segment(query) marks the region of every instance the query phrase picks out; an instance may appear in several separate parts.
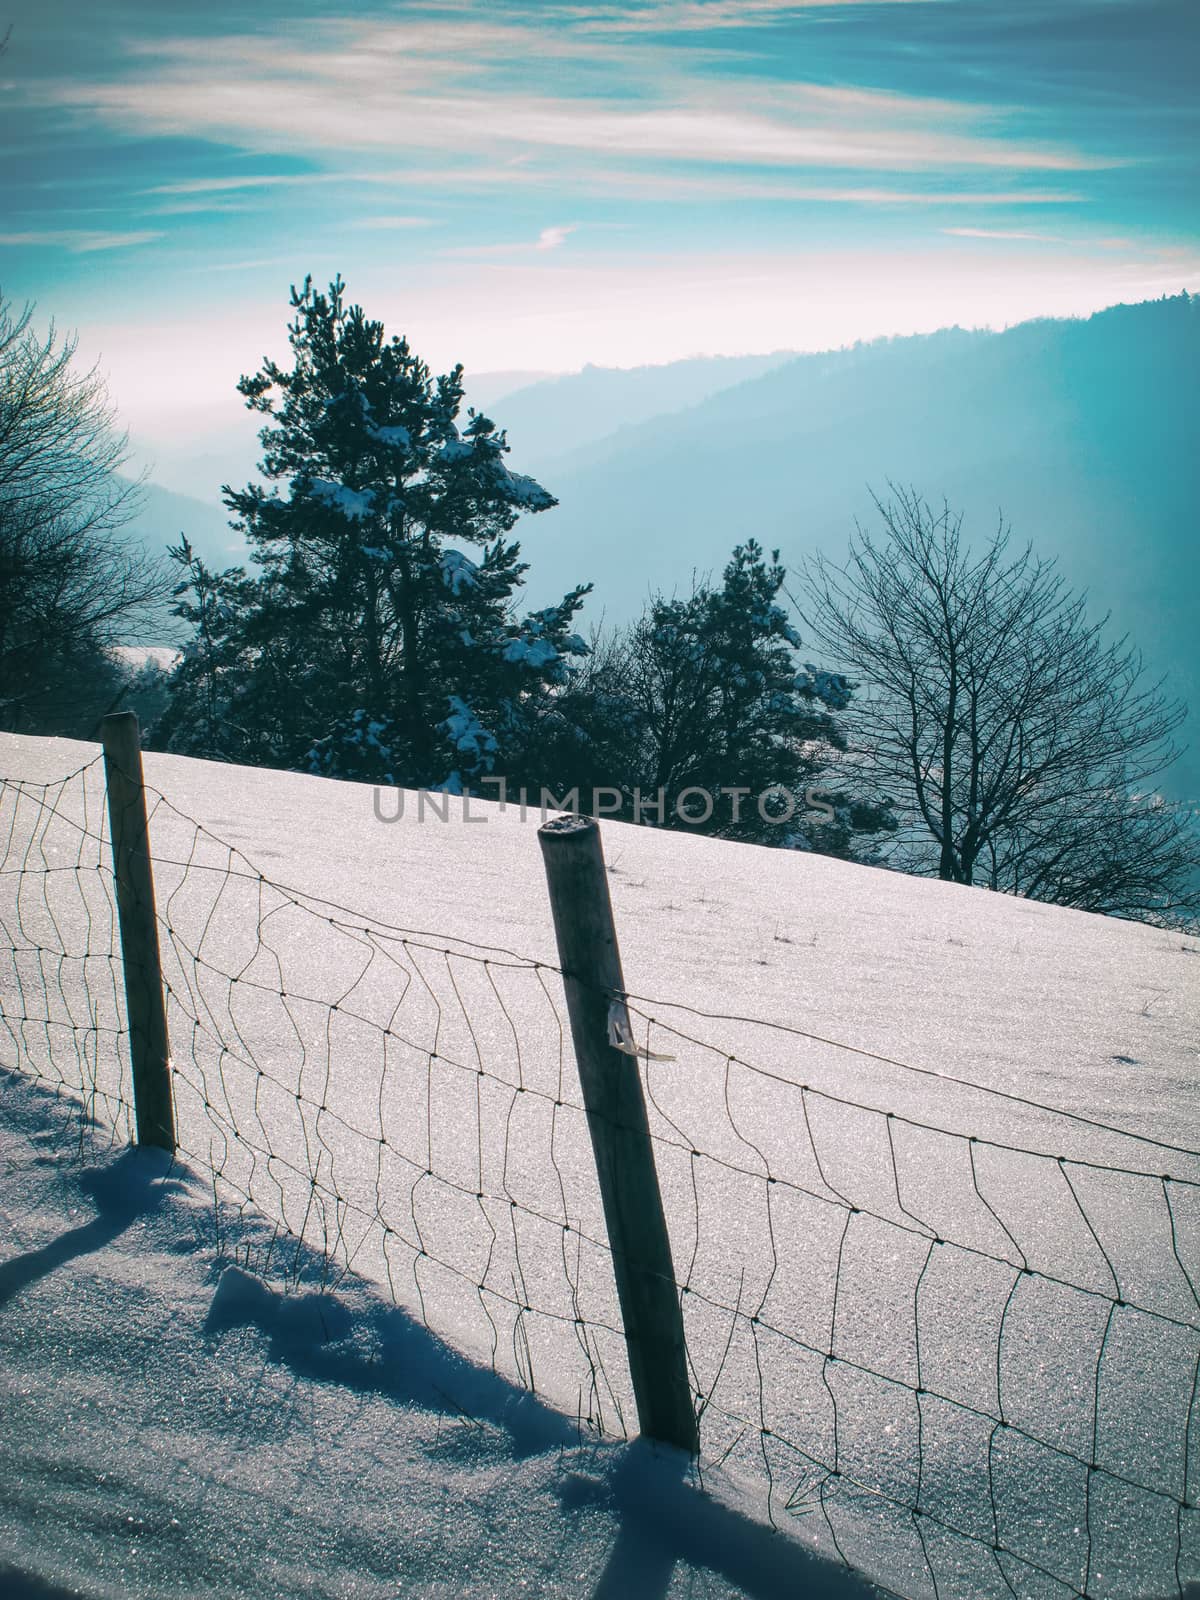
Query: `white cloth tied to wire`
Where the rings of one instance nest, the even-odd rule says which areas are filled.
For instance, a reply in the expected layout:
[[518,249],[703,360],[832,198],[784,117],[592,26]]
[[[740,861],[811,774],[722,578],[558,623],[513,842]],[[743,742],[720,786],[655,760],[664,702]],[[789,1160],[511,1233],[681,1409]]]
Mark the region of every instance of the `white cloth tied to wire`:
[[610,1003],[607,1022],[608,1040],[610,1045],[626,1054],[648,1061],[675,1061],[674,1055],[651,1052],[646,1046],[639,1045],[635,1038],[626,1002],[623,997],[615,996]]

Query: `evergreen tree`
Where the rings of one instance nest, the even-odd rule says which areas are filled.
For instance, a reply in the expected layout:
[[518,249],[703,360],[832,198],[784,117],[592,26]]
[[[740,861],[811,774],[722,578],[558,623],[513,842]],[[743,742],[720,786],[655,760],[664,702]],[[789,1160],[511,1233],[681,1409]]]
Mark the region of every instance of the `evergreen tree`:
[[[559,785],[618,789],[623,816],[673,827],[845,855],[855,854],[855,837],[895,827],[886,803],[853,796],[835,774],[847,743],[837,715],[851,699],[852,686],[842,676],[799,663],[800,640],[778,599],[786,575],[775,551],[768,561],[754,540],[735,548],[720,585],[700,584],[687,599],[656,597],[633,627],[598,643],[591,661],[555,709],[557,729],[539,753]],[[821,789],[821,808],[810,807],[805,791]]]
[[470,410],[460,430],[463,368],[436,378],[406,343],[345,302],[340,278],[323,294],[308,280],[291,295],[290,368],[270,361],[238,384],[250,407],[263,414],[261,483],[224,491],[236,527],[249,542],[260,575],[210,573],[180,550],[187,594],[178,612],[196,628],[196,643],[178,678],[179,701],[166,722],[172,748],[200,746],[229,758],[414,786],[469,785],[522,741],[585,647],[570,626],[588,588],[578,587],[557,604],[521,618],[513,608],[526,568],[509,534],[521,512],[541,512],[557,503],[541,485],[506,466],[507,438],[488,417]]
[[156,747],[183,751],[207,759],[236,759],[254,764],[259,750],[271,746],[267,730],[253,731],[238,719],[239,699],[254,669],[246,637],[246,622],[255,604],[255,586],[240,566],[216,574],[198,557],[185,536],[178,546],[168,548],[168,556],[178,569],[173,612],[192,629],[171,679],[168,702],[152,729],[151,742]]

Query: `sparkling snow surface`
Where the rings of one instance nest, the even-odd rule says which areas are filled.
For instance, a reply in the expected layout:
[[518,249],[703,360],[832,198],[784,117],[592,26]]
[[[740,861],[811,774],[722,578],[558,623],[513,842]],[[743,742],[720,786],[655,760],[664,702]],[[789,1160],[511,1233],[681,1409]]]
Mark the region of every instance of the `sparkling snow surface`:
[[638,1596],[653,1600],[718,1600],[803,1594],[815,1600],[866,1600],[866,1586],[697,1490],[674,1453],[585,1442],[560,1415],[463,1361],[364,1286],[344,1280],[333,1293],[322,1287],[315,1258],[274,1255],[274,1276],[261,1277],[272,1241],[253,1217],[221,1216],[221,1262],[210,1189],[158,1154],[79,1142],[76,1117],[21,1079],[0,1071],[0,1594],[7,1600],[294,1600],[506,1600],[510,1597]]
[[[1193,1420],[1200,1268],[1200,1127],[1200,942],[1175,934],[816,858],[606,823],[603,834],[628,990],[637,1039],[658,1057],[644,1066],[696,1389],[710,1401],[701,1436],[755,1511],[905,1595],[1168,1595],[1198,1567],[1195,1501],[1200,1475],[1200,1418]],[[483,967],[465,943],[552,964],[556,955],[533,812],[447,798],[419,799],[371,787],[149,755],[146,780],[170,801],[152,819],[159,907],[179,944],[165,949],[182,1145],[275,1219],[342,1253],[454,1345],[608,1432],[632,1415],[596,1187],[555,978],[521,962]],[[34,783],[54,780],[95,756],[95,746],[0,736],[0,773]],[[191,818],[294,897],[222,876],[229,859]],[[313,1217],[305,1172],[350,1204]],[[265,1167],[228,1132],[234,1125],[286,1163]],[[56,823],[44,840],[68,862],[76,844]],[[91,1080],[113,1093],[116,1067],[97,1055]],[[415,931],[410,944],[375,936],[372,923]],[[14,973],[0,973],[0,1001],[14,1007]],[[250,1067],[219,1046],[248,1040]],[[57,916],[74,916],[67,873]],[[305,895],[349,909],[331,919]]]

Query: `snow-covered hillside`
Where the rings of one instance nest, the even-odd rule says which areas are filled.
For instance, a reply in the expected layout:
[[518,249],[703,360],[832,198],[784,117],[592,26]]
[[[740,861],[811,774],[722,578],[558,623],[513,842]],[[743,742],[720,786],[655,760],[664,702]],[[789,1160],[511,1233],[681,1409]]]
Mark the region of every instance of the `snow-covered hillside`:
[[[1200,1277],[1199,944],[1178,935],[814,858],[606,824],[604,847],[652,1118],[705,1451],[758,1516],[905,1595],[1173,1594],[1198,1569],[1197,1281]],[[183,1152],[259,1213],[325,1247],[466,1353],[542,1394],[585,1427],[619,1433],[632,1412],[607,1250],[570,1051],[533,813],[451,800],[447,814],[356,785],[149,755],[156,870]],[[102,792],[97,767],[46,795],[6,782],[0,820],[8,845],[1,917],[15,954],[0,953],[0,1062],[68,1080],[120,1125],[124,1106],[110,904],[103,891]],[[95,758],[96,747],[2,737],[0,772],[27,785],[51,783]]]
[[0,1593],[8,1600],[248,1600],[486,1600],[501,1596],[574,1597],[588,1593],[696,1600],[803,1593],[815,1600],[866,1600],[866,1586],[746,1517],[718,1475],[724,1501],[702,1494],[676,1453],[585,1439],[561,1415],[460,1359],[361,1283],[323,1284],[318,1258],[289,1256],[286,1274],[264,1272],[271,1232],[254,1217],[214,1216],[211,1191],[177,1162],[79,1137],[78,1118],[20,1077],[0,1071],[0,1408]]

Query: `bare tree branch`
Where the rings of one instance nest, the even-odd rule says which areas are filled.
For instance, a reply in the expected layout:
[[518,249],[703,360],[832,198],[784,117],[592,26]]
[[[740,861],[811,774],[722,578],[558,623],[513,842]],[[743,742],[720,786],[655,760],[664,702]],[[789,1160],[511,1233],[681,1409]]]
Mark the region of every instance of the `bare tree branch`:
[[61,336],[52,325],[43,337],[34,332],[30,305],[18,311],[0,296],[0,727],[27,731],[86,732],[92,719],[91,701],[111,697],[116,669],[110,650],[166,598],[170,584],[164,566],[128,540],[123,531],[138,508],[140,484],[118,476],[127,458],[127,444],[98,371],[77,368],[75,338]]
[[908,796],[909,821],[896,863],[946,878],[1115,915],[1169,919],[1196,908],[1200,850],[1190,816],[1155,793],[1156,781],[1178,756],[1173,740],[1187,709],[1145,678],[1141,658],[1126,639],[1106,640],[1107,619],[1089,621],[1085,596],[1071,592],[1052,563],[1013,547],[1004,520],[981,550],[966,545],[959,515],[931,507],[912,490],[892,488],[889,501],[876,500],[883,535],[857,528],[844,568],[818,556],[806,566],[804,616],[814,639],[863,684],[847,716],[848,728],[889,793]]

